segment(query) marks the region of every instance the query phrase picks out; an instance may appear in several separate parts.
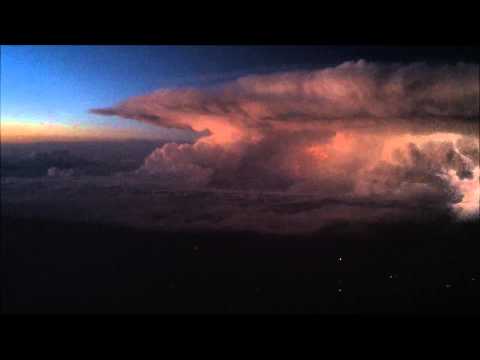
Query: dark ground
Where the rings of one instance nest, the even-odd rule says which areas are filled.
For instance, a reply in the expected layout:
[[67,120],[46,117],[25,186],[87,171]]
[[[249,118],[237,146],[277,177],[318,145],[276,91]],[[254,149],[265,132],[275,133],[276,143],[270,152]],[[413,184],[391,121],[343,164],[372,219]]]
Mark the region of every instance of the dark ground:
[[6,313],[370,313],[480,314],[480,262],[479,223],[453,224],[447,221],[430,224],[387,224],[370,228],[339,225],[312,236],[271,236],[246,233],[172,233],[144,232],[95,224],[77,224],[15,219],[2,217],[3,265],[6,271],[2,309]]

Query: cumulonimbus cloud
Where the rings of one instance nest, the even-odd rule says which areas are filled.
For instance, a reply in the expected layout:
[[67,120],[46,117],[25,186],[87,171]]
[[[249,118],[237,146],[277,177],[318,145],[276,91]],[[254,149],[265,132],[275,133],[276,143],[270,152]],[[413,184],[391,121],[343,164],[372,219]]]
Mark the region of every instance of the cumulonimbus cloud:
[[204,136],[194,144],[168,144],[154,151],[137,172],[187,180],[190,185],[323,192],[330,195],[343,195],[430,201],[446,204],[459,204],[467,198],[474,202],[478,193],[479,66],[475,64],[438,65],[414,64],[388,64],[368,63],[361,60],[315,71],[299,71],[266,75],[250,75],[216,87],[160,90],[146,95],[131,98],[113,107],[92,110],[95,114],[120,116],[165,127],[194,130]]

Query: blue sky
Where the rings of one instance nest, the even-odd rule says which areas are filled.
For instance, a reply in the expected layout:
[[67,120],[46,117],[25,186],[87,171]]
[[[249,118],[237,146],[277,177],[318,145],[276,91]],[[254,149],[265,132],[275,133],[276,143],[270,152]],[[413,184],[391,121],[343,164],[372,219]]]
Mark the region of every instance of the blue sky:
[[192,72],[187,63],[180,62],[165,49],[161,49],[167,56],[150,56],[148,48],[95,47],[73,46],[2,46],[1,88],[2,106],[2,118],[9,118],[24,121],[51,121],[64,123],[105,124],[115,126],[119,120],[105,118],[89,114],[88,109],[116,103],[130,96],[147,92],[163,87],[175,86],[174,74],[181,74],[186,76]]
[[148,131],[160,131],[151,126],[128,120],[95,115],[88,112],[89,109],[113,105],[131,96],[143,94],[157,89],[181,86],[201,86],[228,79],[252,72],[267,72],[285,69],[281,64],[292,63],[292,59],[282,59],[288,54],[295,54],[283,48],[224,46],[1,46],[1,116],[3,121],[14,121],[26,124],[46,122],[73,125],[144,129]]

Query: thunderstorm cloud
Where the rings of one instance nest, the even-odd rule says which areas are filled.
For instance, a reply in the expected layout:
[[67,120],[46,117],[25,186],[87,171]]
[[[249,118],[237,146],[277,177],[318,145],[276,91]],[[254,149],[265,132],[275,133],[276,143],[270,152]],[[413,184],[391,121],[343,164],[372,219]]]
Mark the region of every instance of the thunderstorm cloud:
[[313,193],[332,197],[374,201],[400,201],[407,205],[426,203],[452,209],[464,215],[478,213],[479,179],[479,66],[475,64],[431,65],[422,63],[404,64],[369,63],[362,60],[313,71],[299,71],[242,77],[230,82],[208,88],[188,88],[164,89],[148,94],[130,98],[112,107],[91,110],[96,114],[117,116],[165,127],[190,130],[199,133],[199,140],[192,144],[165,144],[151,153],[135,174],[173,180],[174,183],[200,187],[281,191],[293,193]]

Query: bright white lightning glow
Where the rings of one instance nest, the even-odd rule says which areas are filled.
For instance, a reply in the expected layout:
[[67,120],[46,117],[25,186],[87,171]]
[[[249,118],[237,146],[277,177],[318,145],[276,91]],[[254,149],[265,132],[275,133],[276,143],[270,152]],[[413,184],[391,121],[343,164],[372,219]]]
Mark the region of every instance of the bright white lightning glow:
[[453,209],[459,217],[463,219],[467,218],[471,218],[479,215],[480,211],[480,167],[477,166],[473,172],[473,179],[460,179],[454,170],[449,170],[447,174],[450,182],[463,196],[462,201],[453,205]]

